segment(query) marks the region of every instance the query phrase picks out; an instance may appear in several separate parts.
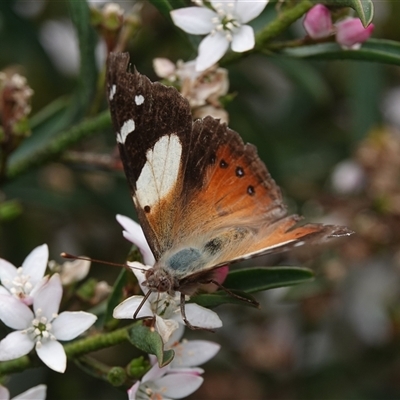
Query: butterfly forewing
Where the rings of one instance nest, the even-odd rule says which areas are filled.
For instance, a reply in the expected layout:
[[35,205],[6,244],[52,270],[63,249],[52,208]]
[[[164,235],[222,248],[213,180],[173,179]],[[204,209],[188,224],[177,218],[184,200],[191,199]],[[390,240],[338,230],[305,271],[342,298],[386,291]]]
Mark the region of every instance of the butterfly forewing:
[[182,187],[182,172],[189,153],[185,142],[190,141],[192,125],[190,109],[185,98],[176,96],[176,90],[157,83],[150,82],[148,78],[136,72],[128,72],[129,55],[120,53],[112,53],[109,58],[107,84],[110,109],[121,157],[134,200],[140,222],[156,260],[172,243],[171,228]]

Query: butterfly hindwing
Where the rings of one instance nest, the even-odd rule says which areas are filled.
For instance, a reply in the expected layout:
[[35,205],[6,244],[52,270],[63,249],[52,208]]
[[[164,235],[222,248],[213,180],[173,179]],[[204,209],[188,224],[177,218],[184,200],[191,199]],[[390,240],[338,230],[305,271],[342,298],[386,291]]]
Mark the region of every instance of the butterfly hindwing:
[[186,199],[175,215],[173,236],[177,244],[162,257],[169,260],[178,250],[187,248],[199,250],[201,260],[174,272],[179,276],[184,276],[255,255],[265,254],[299,245],[305,241],[320,240],[333,236],[340,236],[348,232],[344,228],[330,225],[312,224],[297,226],[300,219],[297,215],[287,216],[280,189],[271,177],[264,164],[259,158],[255,147],[249,144],[244,144],[239,135],[225,125],[210,117],[195,121],[193,125],[191,148],[185,171],[182,196]]

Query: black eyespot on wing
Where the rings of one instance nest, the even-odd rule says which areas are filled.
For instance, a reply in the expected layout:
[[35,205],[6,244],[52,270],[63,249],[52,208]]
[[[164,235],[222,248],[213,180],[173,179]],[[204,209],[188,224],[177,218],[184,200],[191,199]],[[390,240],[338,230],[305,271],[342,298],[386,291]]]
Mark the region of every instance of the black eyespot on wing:
[[247,193],[251,196],[255,195],[255,190],[253,186],[251,185],[249,185],[247,189]]
[[237,177],[243,177],[245,175],[244,171],[242,167],[238,166],[235,171]]
[[145,213],[150,213],[151,209],[150,206],[146,205],[144,208]]
[[221,168],[225,169],[228,168],[228,163],[224,160],[223,159],[219,162],[221,163],[219,164]]

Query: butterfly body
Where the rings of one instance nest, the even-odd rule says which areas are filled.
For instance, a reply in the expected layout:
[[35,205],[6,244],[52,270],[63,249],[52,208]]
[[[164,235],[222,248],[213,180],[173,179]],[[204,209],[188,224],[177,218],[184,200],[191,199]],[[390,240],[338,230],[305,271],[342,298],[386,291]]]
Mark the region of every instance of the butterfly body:
[[156,260],[155,266],[146,273],[147,285],[151,291],[179,292],[191,295],[200,284],[212,280],[215,269],[232,262],[297,246],[306,242],[323,241],[328,238],[348,235],[352,232],[342,226],[315,224],[297,225],[301,217],[287,214],[280,190],[259,158],[255,146],[244,143],[238,134],[216,119],[209,117],[192,122],[189,103],[176,89],[152,82],[136,71],[128,72],[129,55],[118,53],[109,56],[107,81],[109,104],[121,157],[139,219],[148,242]]

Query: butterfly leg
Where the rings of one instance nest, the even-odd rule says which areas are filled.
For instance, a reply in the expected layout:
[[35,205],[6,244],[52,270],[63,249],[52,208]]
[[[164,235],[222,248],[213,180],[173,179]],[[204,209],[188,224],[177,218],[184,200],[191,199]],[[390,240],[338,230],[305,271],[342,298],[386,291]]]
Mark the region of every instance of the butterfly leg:
[[222,290],[229,295],[244,302],[248,303],[255,307],[259,308],[260,304],[254,299],[241,296],[228,289],[222,285],[218,282],[212,279],[210,279],[201,283],[206,284],[207,284],[211,283],[215,285],[221,290]]
[[212,332],[216,332],[214,330],[202,327],[194,326],[189,322],[186,316],[185,307],[185,294],[183,293],[181,293],[180,300],[180,308],[182,317],[187,327],[193,330],[203,330]]
[[150,295],[152,292],[150,289],[145,295],[142,300],[141,302],[135,311],[135,313],[133,315],[133,320],[136,320],[139,312],[145,303],[148,299]]

